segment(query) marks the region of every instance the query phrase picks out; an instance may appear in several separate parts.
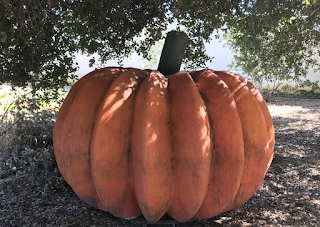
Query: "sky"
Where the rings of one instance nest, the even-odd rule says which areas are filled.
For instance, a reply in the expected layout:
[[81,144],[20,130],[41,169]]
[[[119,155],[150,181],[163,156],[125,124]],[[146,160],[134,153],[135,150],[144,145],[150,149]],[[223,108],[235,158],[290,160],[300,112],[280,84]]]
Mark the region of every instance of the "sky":
[[[206,65],[209,69],[218,70],[229,70],[228,66],[231,62],[234,56],[234,54],[232,51],[223,41],[215,39],[214,34],[210,43],[206,44],[207,55],[208,54],[213,58],[212,62],[208,62]],[[79,54],[76,57],[76,62],[78,62],[80,68],[77,72],[77,76],[81,77],[87,74],[92,71],[96,68],[100,67],[119,66],[116,60],[111,60],[104,64],[103,65],[97,61],[97,64],[90,68],[89,65],[89,60],[93,57],[95,57],[96,61],[99,57],[97,54],[88,56]],[[143,64],[140,57],[136,54],[134,54],[128,59],[124,60],[123,67],[128,67],[143,68]],[[306,78],[312,81],[320,81],[320,72],[315,72],[311,68]]]
[[[212,57],[214,57],[211,63],[208,62],[206,65],[209,69],[218,70],[228,70],[228,64],[230,64],[233,58],[233,53],[229,47],[223,45],[224,43],[214,38],[213,38],[210,43],[206,44],[207,55],[208,53]],[[89,60],[94,56],[96,60],[100,58],[97,54],[88,56],[77,53],[75,62],[78,62],[80,68],[77,72],[77,76],[81,77],[87,74],[95,69],[95,67],[119,66],[116,60],[111,60],[106,63],[102,65],[97,61],[94,67],[89,68]],[[141,60],[137,54],[133,54],[130,58],[125,60],[123,63],[123,67],[130,67],[141,68],[142,66]]]

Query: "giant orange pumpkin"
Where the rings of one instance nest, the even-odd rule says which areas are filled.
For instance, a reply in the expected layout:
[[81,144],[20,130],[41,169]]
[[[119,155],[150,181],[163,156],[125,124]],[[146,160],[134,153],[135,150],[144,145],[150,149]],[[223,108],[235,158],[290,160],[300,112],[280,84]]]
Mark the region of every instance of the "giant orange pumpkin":
[[82,78],[72,87],[59,112],[54,129],[54,144],[55,154],[59,169],[65,179],[82,200],[95,207],[109,212],[115,216],[123,218],[130,218],[142,215],[150,222],[156,222],[166,213],[177,221],[186,221],[192,218],[209,218],[243,204],[256,192],[263,180],[272,160],[274,147],[274,131],[272,121],[266,104],[259,92],[244,78],[231,72],[207,70],[188,72],[179,72],[165,77],[159,71],[119,68],[105,68],[94,71]]

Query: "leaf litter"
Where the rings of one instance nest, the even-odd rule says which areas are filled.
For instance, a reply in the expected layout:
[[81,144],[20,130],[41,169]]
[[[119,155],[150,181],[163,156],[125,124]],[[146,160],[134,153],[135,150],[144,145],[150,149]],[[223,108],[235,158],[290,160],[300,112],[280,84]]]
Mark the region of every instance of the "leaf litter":
[[[260,188],[252,198],[243,205],[233,210],[219,215],[211,219],[194,221],[186,223],[173,223],[166,217],[159,222],[164,226],[175,226],[179,227],[186,226],[278,226],[320,226],[320,99],[311,99],[280,97],[274,97],[268,106],[274,121],[276,142],[274,159],[263,183]],[[63,179],[58,170],[54,159],[53,148],[50,142],[40,146],[30,141],[23,146],[0,147],[0,226],[114,226],[159,226],[159,224],[149,224],[141,217],[131,220],[125,220],[114,217],[108,213],[93,208],[81,201]],[[11,134],[2,136],[12,141]],[[50,125],[47,130],[53,130]]]

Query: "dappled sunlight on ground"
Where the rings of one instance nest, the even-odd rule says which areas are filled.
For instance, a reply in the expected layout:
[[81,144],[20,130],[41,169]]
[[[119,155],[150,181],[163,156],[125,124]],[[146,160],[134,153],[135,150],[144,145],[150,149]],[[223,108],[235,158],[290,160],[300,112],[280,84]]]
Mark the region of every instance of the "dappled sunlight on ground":
[[[320,99],[274,98],[268,104],[275,127],[275,153],[273,161],[262,185],[255,195],[250,200],[240,207],[207,220],[201,220],[180,224],[175,224],[174,227],[183,227],[250,226],[320,226],[320,108]],[[149,227],[158,225],[147,225],[144,219],[140,217],[132,220],[124,220],[116,218],[105,212],[93,208],[81,201],[65,183],[49,160],[53,161],[53,148],[49,147],[44,149],[40,148],[35,149],[25,148],[14,149],[9,152],[2,151],[0,158],[1,171],[0,185],[1,209],[0,222],[5,226],[30,226],[34,225],[57,226],[138,226]],[[165,223],[165,227],[174,225]],[[151,138],[156,139],[155,133]]]

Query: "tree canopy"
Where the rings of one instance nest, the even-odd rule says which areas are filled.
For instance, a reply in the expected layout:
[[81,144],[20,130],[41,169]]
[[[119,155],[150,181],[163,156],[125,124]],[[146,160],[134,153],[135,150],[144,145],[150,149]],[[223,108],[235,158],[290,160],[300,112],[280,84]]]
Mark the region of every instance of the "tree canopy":
[[281,0],[223,0],[167,0],[163,1],[155,0],[46,0],[0,0],[0,83],[7,82],[16,86],[24,86],[31,85],[35,90],[48,89],[57,89],[66,86],[70,80],[76,77],[75,73],[77,66],[74,61],[75,53],[79,52],[91,54],[98,53],[104,63],[110,59],[123,58],[135,51],[150,59],[150,49],[153,44],[164,37],[168,25],[174,22],[177,24],[176,29],[186,32],[190,39],[184,62],[192,68],[203,67],[205,62],[210,59],[205,51],[205,42],[210,41],[210,36],[216,29],[223,29],[228,42],[236,52],[235,65],[244,72],[259,75],[284,75],[288,78],[297,78],[305,74],[308,67],[315,64],[315,57],[319,56],[320,22],[319,4],[314,0],[297,0],[293,1]]
[[275,0],[267,1],[260,0],[253,3],[248,1],[242,6],[239,15],[235,14],[233,18],[229,18],[226,23],[225,34],[228,44],[232,46],[236,53],[233,63],[233,67],[248,74],[252,80],[259,81],[265,79],[269,81],[281,80],[290,81],[297,81],[306,76],[311,67],[318,69],[320,65],[320,6],[316,0],[298,1]]

